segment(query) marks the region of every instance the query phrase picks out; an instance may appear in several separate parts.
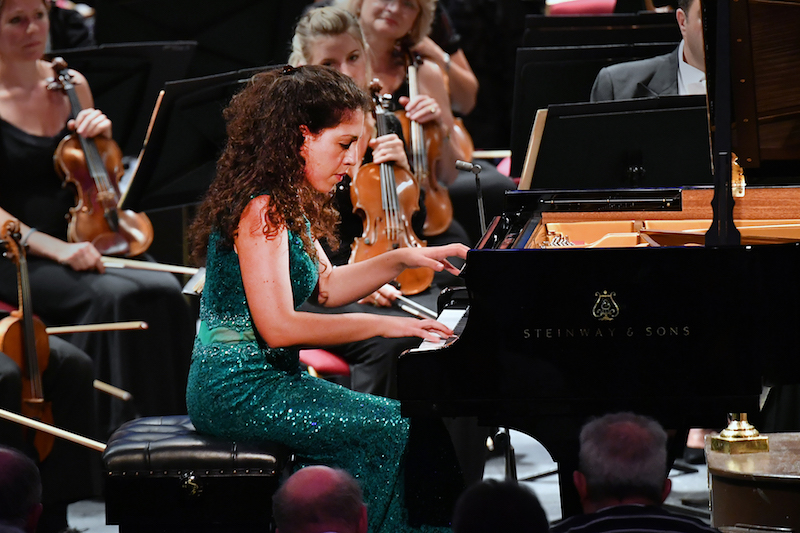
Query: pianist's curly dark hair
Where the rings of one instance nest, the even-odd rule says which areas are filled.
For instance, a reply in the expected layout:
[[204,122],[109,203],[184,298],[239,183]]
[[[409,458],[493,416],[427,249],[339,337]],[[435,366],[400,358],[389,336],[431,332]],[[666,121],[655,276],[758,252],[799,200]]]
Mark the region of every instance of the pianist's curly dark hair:
[[[240,92],[234,96],[224,113],[227,124],[227,145],[217,164],[217,174],[200,207],[190,230],[192,257],[198,264],[204,263],[209,237],[212,231],[220,231],[222,246],[232,247],[241,215],[252,198],[262,194],[270,194],[269,207],[263,215],[275,235],[283,226],[300,236],[309,255],[315,259],[317,251],[305,228],[308,221],[314,238],[326,237],[333,243],[338,214],[331,205],[331,196],[314,190],[305,180],[305,161],[301,154],[304,138],[301,127],[305,126],[315,135],[326,129],[337,126],[352,112],[371,109],[371,100],[349,77],[327,67],[306,66],[277,68],[254,76]],[[265,237],[274,236],[265,228]]]

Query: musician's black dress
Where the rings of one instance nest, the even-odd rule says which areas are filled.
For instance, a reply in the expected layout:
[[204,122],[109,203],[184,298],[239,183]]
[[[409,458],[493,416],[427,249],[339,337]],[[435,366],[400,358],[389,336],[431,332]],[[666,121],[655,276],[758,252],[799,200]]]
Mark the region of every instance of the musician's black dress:
[[[150,415],[185,413],[185,386],[194,332],[194,319],[177,280],[172,274],[132,270],[109,269],[104,275],[94,272],[78,272],[49,260],[31,257],[29,261],[33,311],[48,325],[60,325],[137,320],[145,320],[149,325],[149,330],[74,334],[63,337],[93,358],[95,377],[129,391],[135,396],[132,408],[106,395],[97,395],[99,438],[103,440],[124,421],[135,414]],[[0,206],[24,223],[66,241],[68,209],[73,205],[72,191],[64,189],[53,167],[53,153],[62,135],[51,138],[30,135],[0,119]],[[0,300],[15,304],[17,300],[15,267],[10,261],[0,260]]]

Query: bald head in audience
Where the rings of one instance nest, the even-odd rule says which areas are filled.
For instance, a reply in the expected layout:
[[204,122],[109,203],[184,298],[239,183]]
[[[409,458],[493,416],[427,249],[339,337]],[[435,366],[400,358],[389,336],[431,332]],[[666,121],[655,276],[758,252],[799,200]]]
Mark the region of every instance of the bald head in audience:
[[485,533],[495,531],[505,533],[546,533],[548,529],[548,520],[537,497],[529,488],[514,481],[501,481],[489,479],[474,484],[464,491],[456,504],[452,525],[453,533]]
[[665,500],[671,490],[671,483],[668,478],[667,451],[667,435],[659,423],[651,418],[630,413],[615,413],[592,420],[583,427],[580,436],[579,470],[574,472],[573,479],[581,499],[584,512],[589,513],[611,506],[628,504],[659,505]]
[[0,446],[0,531],[24,531],[28,533],[34,533],[42,510],[41,499],[42,488],[39,471],[35,463],[29,458],[15,449]]
[[338,533],[367,533],[368,524],[367,511],[359,484],[352,476],[345,471],[324,466],[309,466],[298,471],[288,478],[273,497],[273,514],[277,533],[324,533],[334,531]]

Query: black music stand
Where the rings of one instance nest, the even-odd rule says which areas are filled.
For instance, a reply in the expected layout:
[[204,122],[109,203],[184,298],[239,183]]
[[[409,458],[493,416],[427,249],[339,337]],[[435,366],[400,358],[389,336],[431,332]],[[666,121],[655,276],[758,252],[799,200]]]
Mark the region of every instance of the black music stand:
[[706,100],[704,95],[676,96],[549,106],[545,124],[540,141],[531,179],[531,189],[588,189],[661,188],[706,185],[713,185],[710,155]]
[[564,46],[665,42],[672,42],[676,45],[681,41],[681,35],[674,13],[663,13],[644,12],[640,13],[619,13],[603,15],[567,15],[563,16],[527,15],[525,19],[525,30],[523,36],[523,47]]
[[191,205],[199,202],[214,177],[216,161],[225,143],[225,124],[221,113],[234,93],[255,74],[274,67],[259,67],[210,76],[166,83],[159,104],[153,113],[151,128],[134,175],[121,203],[121,208],[139,211],[160,210]]
[[589,101],[592,87],[600,68],[619,62],[646,58],[668,53],[676,48],[675,43],[645,43],[637,44],[527,48],[519,48],[517,52],[511,135],[512,162],[511,176],[520,176],[534,118],[537,110],[546,108],[550,105]]
[[169,42],[126,43],[52,51],[48,57],[63,57],[69,66],[85,76],[92,90],[96,107],[104,112],[113,122],[114,137],[125,156],[136,156],[141,149],[154,103],[165,82],[184,78],[197,44],[193,41],[173,41]]
[[289,54],[289,48],[295,25],[305,5],[312,1],[260,0],[226,0],[222,2],[187,0],[95,0],[95,36],[98,43],[177,40],[190,39],[198,42],[197,50],[188,72],[187,77],[198,77],[285,62]]

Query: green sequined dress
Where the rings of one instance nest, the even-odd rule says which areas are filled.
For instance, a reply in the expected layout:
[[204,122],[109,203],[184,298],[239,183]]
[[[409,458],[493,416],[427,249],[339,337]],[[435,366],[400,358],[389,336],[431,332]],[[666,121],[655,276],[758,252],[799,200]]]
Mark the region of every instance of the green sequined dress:
[[[400,416],[399,402],[390,399],[359,393],[311,376],[301,369],[296,348],[270,348],[255,331],[241,280],[238,257],[234,251],[217,246],[218,235],[212,233],[207,256],[206,279],[201,302],[200,329],[195,341],[187,391],[188,414],[198,431],[237,440],[268,440],[285,444],[294,451],[301,464],[322,464],[345,469],[360,481],[368,507],[370,532],[410,531],[404,500],[403,464],[409,433],[409,422]],[[307,299],[317,283],[317,266],[305,252],[299,237],[289,231],[290,268],[295,308]]]

